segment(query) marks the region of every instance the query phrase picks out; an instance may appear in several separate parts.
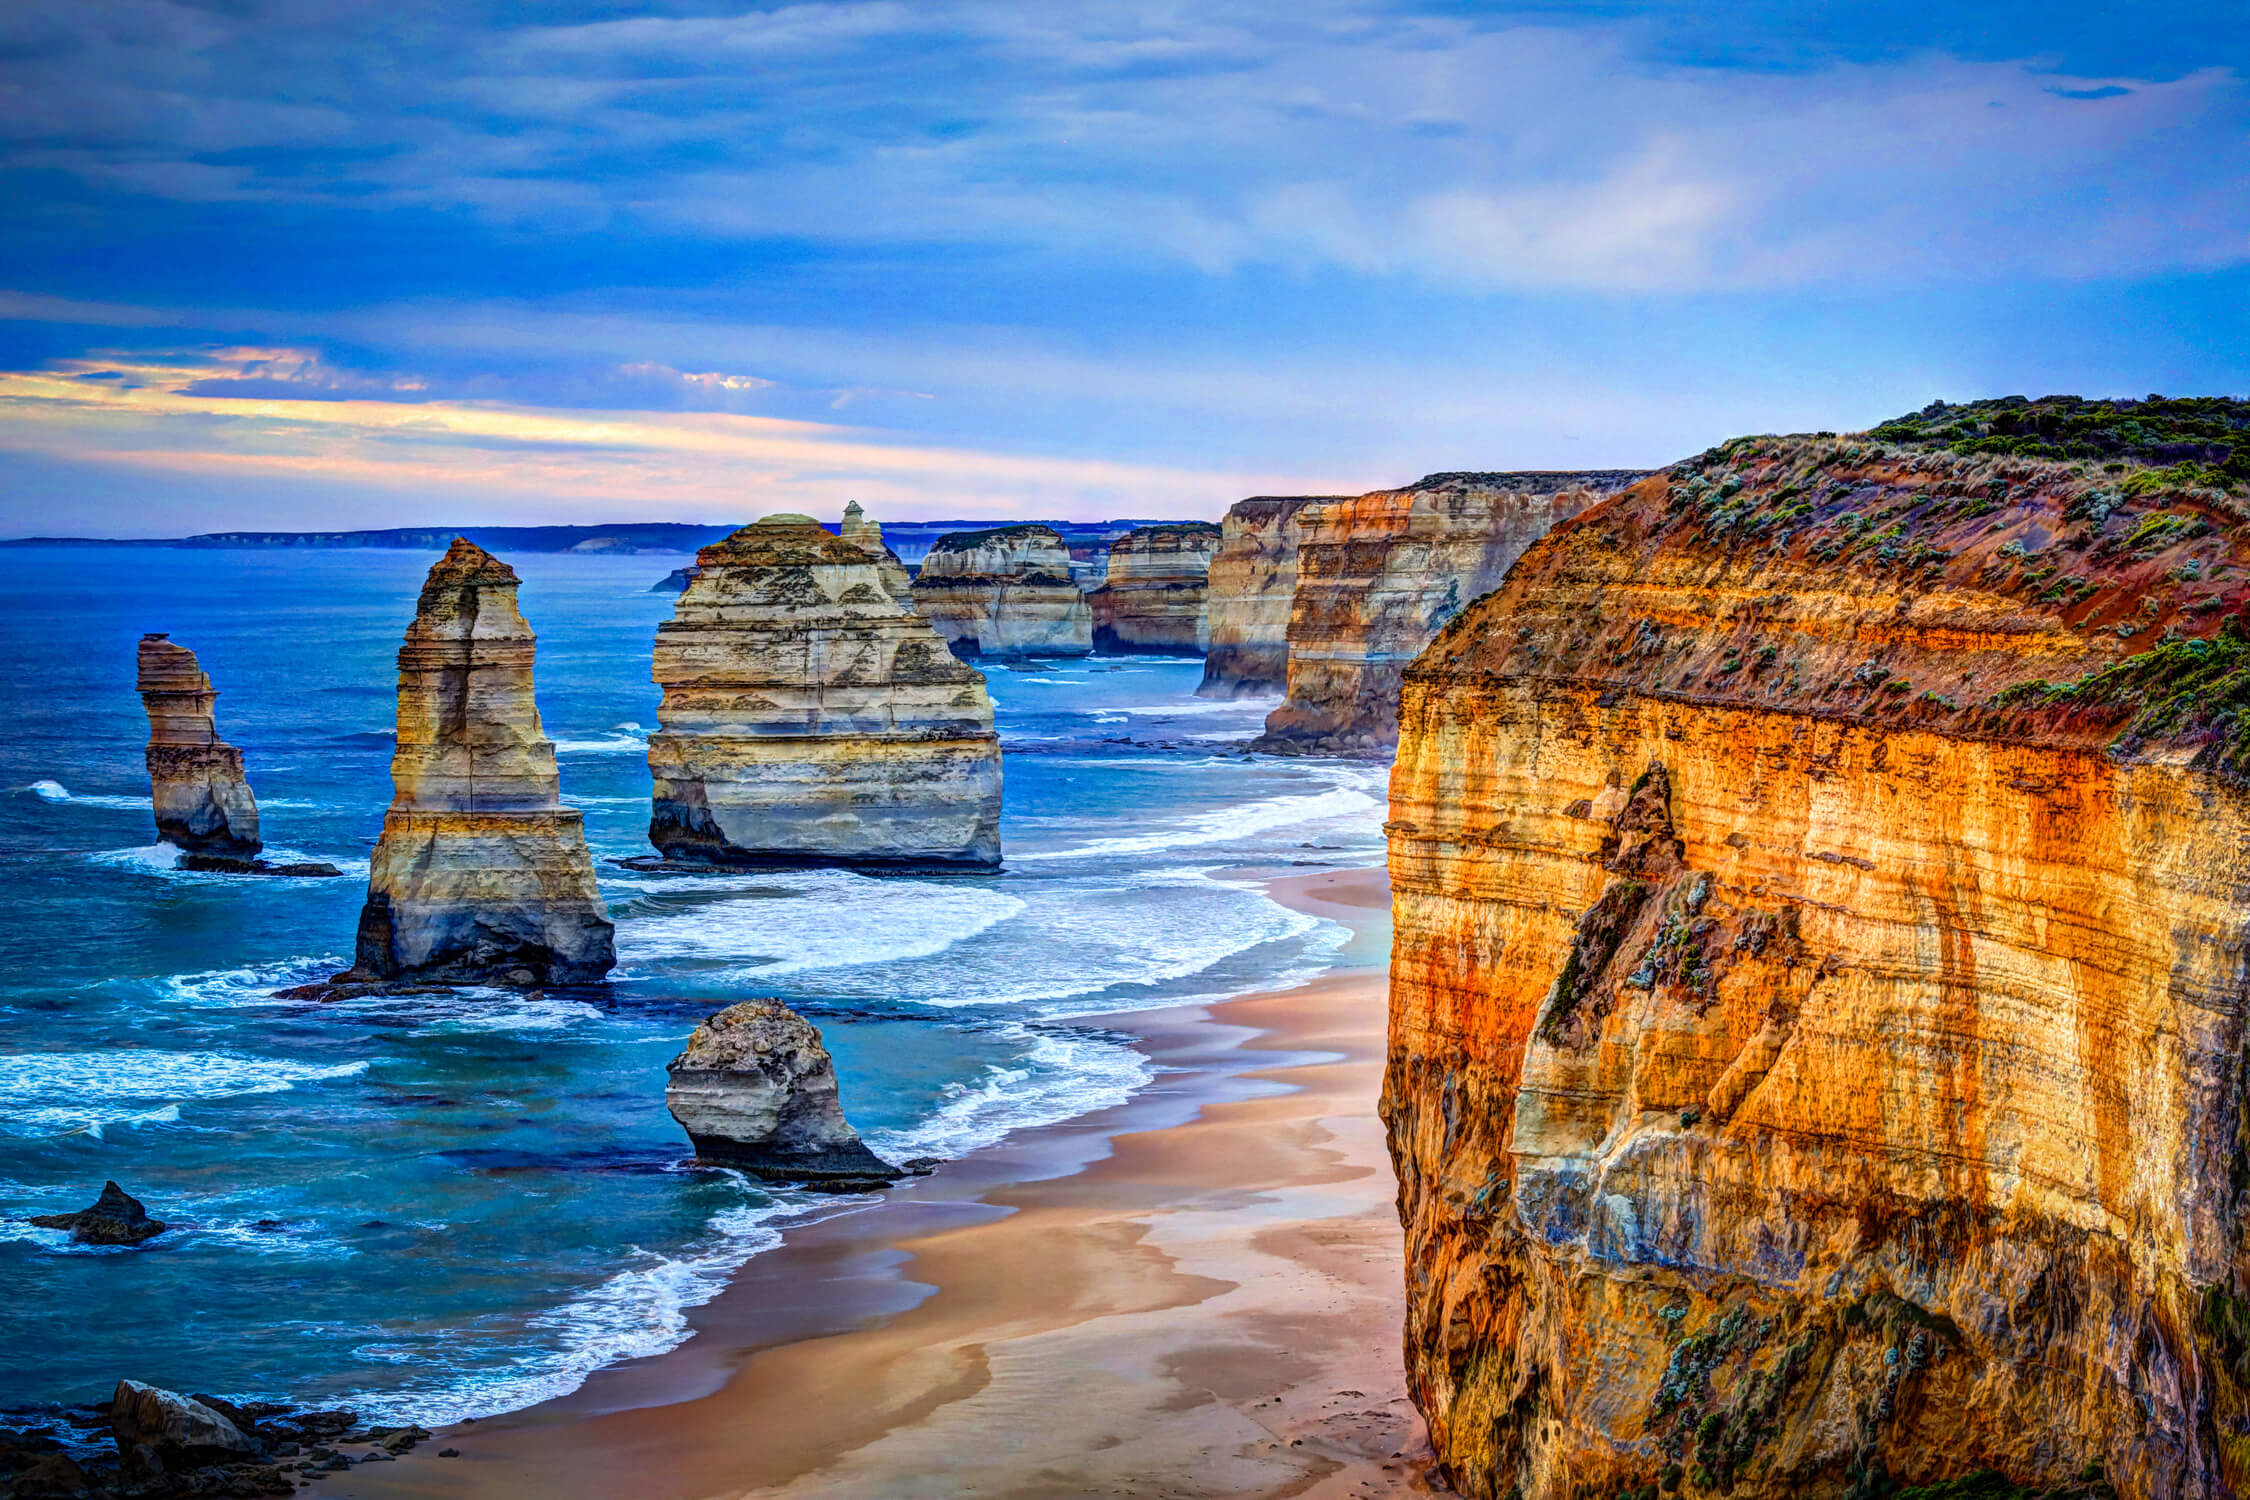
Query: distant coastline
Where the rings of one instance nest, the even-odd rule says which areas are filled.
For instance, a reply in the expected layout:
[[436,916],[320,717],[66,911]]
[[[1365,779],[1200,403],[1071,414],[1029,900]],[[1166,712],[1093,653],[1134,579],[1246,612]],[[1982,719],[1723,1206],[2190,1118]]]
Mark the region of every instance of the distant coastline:
[[[575,525],[422,527],[337,531],[225,531],[174,538],[113,538],[45,536],[0,540],[0,549],[47,546],[197,549],[334,549],[445,550],[456,536],[498,552],[622,555],[694,552],[729,535],[736,526],[687,523],[626,522]],[[952,532],[1023,523],[1006,518],[885,522],[885,538],[904,560],[917,560],[939,536]],[[1041,521],[1034,523],[1054,528],[1073,548],[1093,548],[1136,527],[1157,524],[1159,520]]]

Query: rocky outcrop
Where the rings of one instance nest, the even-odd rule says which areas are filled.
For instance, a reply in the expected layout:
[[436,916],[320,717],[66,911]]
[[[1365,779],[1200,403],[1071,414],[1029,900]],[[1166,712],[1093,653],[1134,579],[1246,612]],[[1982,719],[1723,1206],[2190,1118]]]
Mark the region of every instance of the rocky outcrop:
[[2103,1477],[2126,1497],[2250,1494],[2250,1082],[2242,917],[2250,891],[2250,494],[2218,466],[2047,461],[1994,424],[2044,415],[2022,401],[1843,438],[1747,439],[1713,450],[1553,529],[1407,673],[1389,828],[1396,925],[1385,1115],[1406,1231],[1408,1380],[1453,1485],[1470,1496],[1860,1497],[1991,1469],[2034,1492]]
[[650,588],[650,593],[677,594],[683,592],[693,580],[698,570],[692,566],[672,570],[668,575]]
[[73,1243],[112,1246],[133,1246],[164,1232],[169,1225],[148,1215],[143,1204],[112,1181],[106,1181],[95,1203],[83,1211],[62,1214],[32,1216],[26,1221],[36,1226],[69,1231]]
[[597,888],[580,812],[560,805],[556,753],[541,724],[533,692],[534,636],[517,606],[518,576],[506,564],[462,538],[429,571],[398,658],[399,680],[393,801],[371,861],[369,892],[360,920],[356,965],[341,982],[430,981],[527,984],[599,981],[614,964],[613,930]]
[[947,534],[931,547],[912,583],[913,606],[958,655],[998,657],[1084,655],[1092,650],[1092,612],[1071,573],[1070,554],[1059,533],[1044,525],[1029,524]]
[[217,693],[192,652],[171,642],[163,633],[143,635],[137,653],[138,689],[151,724],[146,760],[159,839],[184,851],[241,859],[256,857],[262,847],[257,806],[244,775],[241,751],[217,737],[213,712]]
[[829,534],[806,516],[776,515],[745,528],[700,554],[702,572],[657,634],[653,675],[665,692],[648,754],[655,788],[650,840],[668,860],[738,865],[825,864],[885,868],[990,868],[999,864],[1000,750],[983,676],[954,658],[933,628],[899,597],[904,575],[890,554]]
[[1222,520],[1220,542],[1208,570],[1208,645],[1205,672],[1197,696],[1225,699],[1282,695],[1286,687],[1288,652],[1287,630],[1296,589],[1301,532],[1300,515],[1308,506],[1342,501],[1351,497],[1259,497],[1238,501]]
[[263,1451],[263,1445],[234,1421],[200,1400],[131,1380],[123,1380],[112,1395],[111,1422],[122,1473],[128,1478],[152,1479],[180,1470],[255,1460]]
[[1220,543],[1220,526],[1205,522],[1178,522],[1137,528],[1110,544],[1105,584],[1087,597],[1094,615],[1093,642],[1102,651],[1200,655],[1208,645],[1207,580],[1212,557]]
[[1305,507],[1296,515],[1300,531],[1297,580],[1289,624],[1286,697],[1252,748],[1275,753],[1381,754],[1396,743],[1399,684],[1405,668],[1443,626],[1479,596],[1497,586],[1524,549],[1554,525],[1640,477],[1634,473],[1599,471],[1578,473],[1450,473],[1431,475],[1409,487]]
[[905,1175],[867,1149],[842,1112],[833,1062],[816,1027],[779,1001],[759,1000],[730,1006],[699,1025],[669,1069],[666,1105],[689,1136],[700,1159],[738,1168],[768,1180],[848,1187],[880,1187]]

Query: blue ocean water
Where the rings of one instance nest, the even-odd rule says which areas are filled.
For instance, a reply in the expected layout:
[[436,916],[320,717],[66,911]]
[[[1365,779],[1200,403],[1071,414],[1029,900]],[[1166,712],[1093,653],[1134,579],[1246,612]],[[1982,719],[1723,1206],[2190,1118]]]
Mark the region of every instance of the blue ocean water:
[[[686,1335],[685,1316],[792,1219],[835,1205],[694,1165],[662,1103],[663,1067],[700,1017],[740,998],[778,995],[816,1020],[836,1055],[846,1109],[879,1152],[951,1156],[1125,1098],[1149,1073],[1121,1038],[1069,1018],[1234,994],[1319,971],[1344,935],[1213,873],[1251,862],[1367,862],[1379,857],[1382,771],[1362,765],[1252,759],[1233,753],[1271,705],[1195,701],[1199,660],[1112,657],[988,669],[1006,747],[1005,870],[984,878],[876,878],[833,872],[654,877],[602,867],[621,960],[610,986],[530,997],[496,991],[320,1004],[272,996],[344,965],[386,802],[397,645],[431,556],[389,552],[206,552],[56,548],[0,551],[0,655],[11,719],[0,741],[0,1345],[39,1356],[0,1361],[0,1403],[101,1398],[124,1375],[178,1388],[356,1406],[371,1417],[431,1422],[510,1409],[568,1390],[600,1364],[668,1349]],[[524,556],[521,604],[537,633],[540,708],[598,859],[647,852],[650,641],[673,601],[648,586],[685,559]],[[153,837],[132,653],[146,630],[168,630],[215,678],[221,733],[244,750],[271,857],[329,860],[348,878],[323,881],[183,874]],[[79,1249],[22,1217],[84,1206],[108,1177],[182,1228],[133,1251]]]

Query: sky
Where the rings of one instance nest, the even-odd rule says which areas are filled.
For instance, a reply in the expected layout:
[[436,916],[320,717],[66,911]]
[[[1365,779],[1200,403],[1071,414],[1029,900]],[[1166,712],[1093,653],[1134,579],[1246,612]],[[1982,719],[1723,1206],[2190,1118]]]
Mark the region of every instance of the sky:
[[860,500],[876,518],[1210,516],[1250,493],[1354,493],[1448,470],[1657,466],[1741,433],[1857,429],[1934,400],[2000,395],[2250,394],[2250,31],[2239,3],[1599,3],[1519,7],[1359,0],[634,4],[573,0],[8,0],[0,38],[0,536],[621,520],[727,522]]

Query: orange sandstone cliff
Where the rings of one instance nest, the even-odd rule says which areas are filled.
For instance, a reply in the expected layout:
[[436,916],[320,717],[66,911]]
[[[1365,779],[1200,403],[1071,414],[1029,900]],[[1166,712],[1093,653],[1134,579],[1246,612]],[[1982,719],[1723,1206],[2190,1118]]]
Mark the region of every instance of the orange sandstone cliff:
[[[1867,1496],[1993,1470],[1989,1490],[2196,1498],[2250,1493],[2250,1123],[2243,1009],[2250,947],[2250,490],[2225,447],[2037,440],[2051,404],[2015,401],[1927,412],[1862,436],[1739,440],[1646,480],[1551,531],[1406,672],[1389,832],[1396,919],[1386,1117],[1407,1240],[1408,1379],[1453,1484],[1476,1497]],[[2250,408],[2203,403],[2240,429]]]
[[1256,497],[1236,502],[1221,521],[1221,542],[1208,567],[1208,643],[1204,677],[1196,695],[1224,699],[1278,695],[1286,688],[1288,656],[1287,630],[1297,582],[1302,512],[1310,505],[1347,499],[1342,496]]
[[1300,538],[1287,640],[1286,697],[1252,748],[1279,753],[1383,753],[1395,743],[1400,680],[1407,665],[1464,607],[1499,584],[1523,550],[1555,524],[1641,476],[1637,473],[1452,473],[1431,475],[1408,487],[1307,507],[1297,514]]

